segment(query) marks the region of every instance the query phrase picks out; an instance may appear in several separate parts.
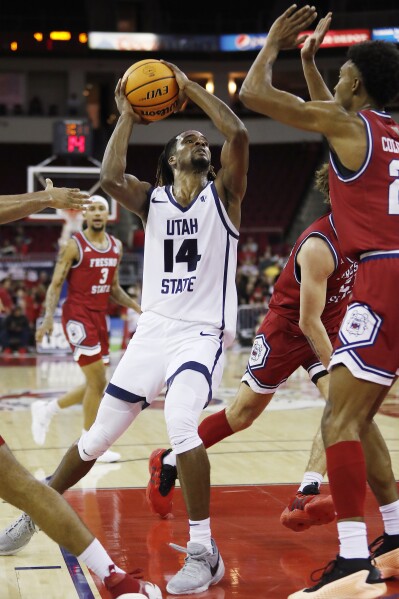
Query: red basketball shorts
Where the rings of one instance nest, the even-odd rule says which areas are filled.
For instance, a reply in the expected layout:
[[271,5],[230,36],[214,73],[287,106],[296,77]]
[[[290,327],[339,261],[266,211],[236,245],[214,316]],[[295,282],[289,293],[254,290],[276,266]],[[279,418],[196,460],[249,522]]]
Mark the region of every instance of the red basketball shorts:
[[106,315],[105,311],[94,311],[90,310],[85,306],[74,304],[70,304],[66,301],[63,305],[62,310],[62,323],[65,334],[72,350],[74,359],[81,366],[85,366],[98,360],[100,355],[105,363],[109,363],[109,335],[107,326]]

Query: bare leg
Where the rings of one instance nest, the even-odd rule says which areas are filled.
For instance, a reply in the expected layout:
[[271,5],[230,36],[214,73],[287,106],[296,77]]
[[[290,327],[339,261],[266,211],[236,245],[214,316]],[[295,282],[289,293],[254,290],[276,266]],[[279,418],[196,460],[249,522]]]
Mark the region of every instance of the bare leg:
[[[380,506],[387,505],[398,500],[399,497],[395,478],[393,473],[391,459],[389,451],[376,423],[373,420],[361,433],[361,440],[366,462],[368,483]],[[388,390],[383,394],[385,396]]]
[[226,410],[226,417],[231,428],[235,432],[243,430],[251,426],[252,424],[266,408],[270,402],[274,394],[262,394],[254,392],[246,383],[241,383],[237,394],[233,402]]
[[74,485],[82,479],[91,469],[97,460],[83,461],[80,457],[77,444],[70,447],[52,476],[48,484],[62,495],[66,490]]
[[86,388],[86,384],[82,384],[82,385],[75,388],[65,394],[57,400],[58,405],[60,409],[64,409],[73,406],[71,405],[82,404],[84,395]]
[[[316,472],[325,475],[327,470],[326,462],[325,451],[321,430],[321,425],[320,425],[313,440],[312,446],[308,463],[306,467],[306,472]],[[330,376],[326,375],[317,380],[316,385],[321,394],[326,401],[328,400],[329,382]]]
[[180,483],[186,507],[190,520],[199,521],[209,518],[210,508],[210,465],[207,453],[203,444],[187,452],[177,455],[177,466]]
[[0,450],[0,496],[6,501],[30,515],[38,527],[42,530],[53,540],[75,555],[80,555],[90,544],[94,540],[94,536],[89,531],[69,504],[57,493],[46,485],[36,480],[14,457],[6,445],[1,445]]
[[96,417],[97,413],[106,385],[106,370],[102,359],[99,360],[81,368],[86,378],[85,392],[83,399],[83,412],[84,418],[83,429],[88,430],[94,422]]

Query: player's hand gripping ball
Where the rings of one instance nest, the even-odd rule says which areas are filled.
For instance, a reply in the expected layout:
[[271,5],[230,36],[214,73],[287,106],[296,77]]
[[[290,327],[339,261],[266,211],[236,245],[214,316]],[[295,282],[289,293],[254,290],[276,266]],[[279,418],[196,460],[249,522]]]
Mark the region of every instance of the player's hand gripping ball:
[[178,106],[179,94],[179,88],[173,71],[166,65],[160,61],[155,59],[146,59],[135,63],[125,72],[123,79],[127,79],[125,91],[126,96],[135,111],[140,115],[143,120],[151,122],[161,120],[166,118],[172,114]]

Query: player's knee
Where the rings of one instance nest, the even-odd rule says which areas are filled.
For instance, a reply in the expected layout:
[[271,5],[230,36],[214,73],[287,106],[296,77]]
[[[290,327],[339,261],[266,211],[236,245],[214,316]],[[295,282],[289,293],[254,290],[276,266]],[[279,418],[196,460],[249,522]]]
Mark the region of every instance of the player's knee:
[[79,455],[83,461],[91,461],[101,456],[112,444],[109,440],[105,430],[102,425],[100,425],[95,422],[89,430],[83,434],[79,440],[78,445]]
[[95,376],[87,377],[87,387],[89,387],[92,393],[96,395],[98,397],[102,397],[103,394],[107,384],[107,380],[104,372],[104,376]]
[[198,421],[204,402],[204,398],[198,397],[192,386],[189,386],[181,382],[174,381],[168,392],[165,404],[165,419],[170,442],[175,451],[179,454],[190,450],[201,445],[202,442],[198,434]]

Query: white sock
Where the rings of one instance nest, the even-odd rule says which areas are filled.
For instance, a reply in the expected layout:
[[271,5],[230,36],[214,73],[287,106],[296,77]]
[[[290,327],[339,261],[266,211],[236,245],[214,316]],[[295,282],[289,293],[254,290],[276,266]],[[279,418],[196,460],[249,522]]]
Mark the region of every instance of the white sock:
[[164,464],[176,467],[176,454],[173,450],[163,458],[163,464]]
[[98,539],[94,539],[93,541],[81,555],[77,556],[79,560],[85,563],[87,567],[91,569],[102,581],[109,575],[109,569],[114,564],[116,572],[125,572],[115,565],[113,561],[100,543]]
[[58,400],[56,399],[49,401],[46,406],[46,410],[48,414],[52,416],[59,412],[61,409],[58,403]]
[[337,523],[340,546],[339,555],[344,558],[348,559],[359,558],[369,558],[369,552],[367,540],[367,531],[365,522],[351,521],[345,521]]
[[399,535],[399,500],[396,500],[395,502],[379,507],[380,512],[381,512],[384,524],[384,531],[389,535]]
[[211,540],[210,518],[206,518],[208,519],[197,521],[189,520],[190,532],[190,542],[198,543],[205,546],[209,552],[213,551]]
[[323,481],[324,476],[322,474],[315,472],[309,471],[304,473],[304,475],[300,486],[298,490],[301,492],[303,491],[304,487],[313,483],[317,483],[319,489]]

